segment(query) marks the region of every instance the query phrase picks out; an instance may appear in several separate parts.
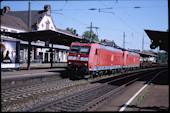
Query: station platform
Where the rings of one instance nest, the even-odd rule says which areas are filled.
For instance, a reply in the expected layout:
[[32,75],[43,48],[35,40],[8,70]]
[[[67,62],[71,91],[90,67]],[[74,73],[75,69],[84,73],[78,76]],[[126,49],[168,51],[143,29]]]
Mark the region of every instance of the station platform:
[[[138,94],[132,101],[129,105],[126,105],[125,112],[128,111],[128,112],[135,111],[169,111],[169,74],[167,69],[166,71],[157,76],[153,81]],[[146,84],[146,80],[144,79],[140,81],[139,81],[132,85],[121,91],[109,98],[109,100],[104,103],[97,108],[96,109],[95,111],[102,111],[109,112],[114,111],[118,111],[126,104],[124,103],[128,103],[129,99],[130,101],[134,95]]]
[[[31,69],[36,69],[47,68],[51,68],[51,63],[31,63],[30,66]],[[55,68],[56,67],[67,67],[67,63],[63,62],[65,63],[53,63],[53,67]],[[21,70],[26,69],[27,69],[27,64],[20,64],[20,68]]]
[[67,63],[59,63],[55,64],[51,69],[51,64],[49,63],[45,64],[31,64],[30,66],[30,70],[27,70],[27,65],[20,65],[20,70],[11,69],[4,71],[1,70],[1,88],[5,88],[14,87],[21,85],[26,85],[30,83],[37,82],[43,82],[52,80],[56,80],[60,75],[64,70],[65,72],[66,66],[67,68]]
[[135,106],[136,110],[139,111],[169,111],[169,75],[168,70],[162,73],[158,76],[152,81],[149,89],[147,90],[142,94],[144,97],[143,96],[140,102],[139,105]]

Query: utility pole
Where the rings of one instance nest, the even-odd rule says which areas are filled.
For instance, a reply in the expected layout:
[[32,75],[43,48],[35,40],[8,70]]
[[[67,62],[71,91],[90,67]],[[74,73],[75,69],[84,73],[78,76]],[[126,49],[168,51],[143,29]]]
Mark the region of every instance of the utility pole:
[[125,50],[125,31],[123,34],[123,47]]
[[31,2],[29,2],[28,15],[28,31],[31,31]]
[[90,28],[90,43],[92,39],[92,23],[91,21]]
[[93,41],[92,36],[92,28],[100,29],[98,27],[94,27],[93,28],[92,23],[91,21],[90,27],[86,27],[90,29],[90,42]]
[[143,31],[143,35],[142,44],[142,52],[144,49],[144,33]]

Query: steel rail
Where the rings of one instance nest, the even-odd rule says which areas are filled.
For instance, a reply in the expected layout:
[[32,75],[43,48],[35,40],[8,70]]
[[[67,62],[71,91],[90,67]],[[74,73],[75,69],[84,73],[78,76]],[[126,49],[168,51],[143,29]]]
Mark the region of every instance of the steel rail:
[[[74,112],[81,111],[86,111],[91,107],[95,105],[96,103],[100,103],[98,102],[108,97],[113,94],[117,91],[119,91],[119,90],[127,85],[132,83],[148,75],[149,74],[144,74],[146,75],[141,76],[126,83],[120,86],[115,89],[114,89],[107,93],[93,100],[86,104],[75,110],[74,111]],[[167,70],[166,68],[165,70],[157,72],[155,76],[148,82],[145,84],[148,84],[156,77],[161,73]],[[154,73],[153,71],[152,73]]]
[[[54,90],[60,90],[64,88],[71,87],[75,86],[73,85],[83,84],[87,82],[87,83],[90,81],[83,81],[81,80],[76,82],[68,80],[63,81],[65,80],[62,81],[64,82],[58,82],[54,83],[56,82],[49,84],[45,84],[39,87],[37,86],[33,87],[29,87],[25,89],[21,88],[23,89],[19,89],[15,91],[15,90],[10,91],[12,92],[1,93],[2,101],[5,102],[13,100],[16,100],[20,98],[27,97],[34,94],[42,93]],[[24,95],[26,96],[23,96]]]
[[[141,71],[143,72],[139,72],[134,74],[130,74],[130,75],[115,79],[99,85],[89,88],[85,89],[85,90],[70,94],[70,95],[65,96],[58,99],[56,99],[52,101],[36,106],[35,107],[24,110],[23,111],[23,112],[36,111],[42,111],[42,109],[46,111],[45,108],[51,109],[50,108],[50,106],[53,106],[52,108],[54,108],[54,106],[52,105],[56,105],[55,104],[65,100],[67,100],[75,97],[75,95],[78,95],[77,97],[80,97],[80,95],[77,94],[82,94],[88,92],[92,92],[94,90],[99,89],[104,86],[109,84],[110,83],[121,80],[122,79],[123,79],[137,75],[139,75],[139,74],[147,72],[148,71]],[[102,95],[100,95],[86,104],[84,105],[79,106],[81,107],[75,108],[72,110],[77,111],[78,111],[85,107],[85,106],[89,106],[90,104],[106,95],[111,94],[111,92],[113,92],[119,90],[126,85],[127,83],[122,85],[121,86],[121,87],[115,89],[110,91],[108,91],[104,94]],[[70,111],[66,109],[62,110],[60,109],[62,108],[58,108],[58,111]],[[140,77],[134,80],[136,80],[139,80],[137,79],[142,78]],[[133,79],[133,81],[129,82],[128,84],[129,84],[134,81]]]

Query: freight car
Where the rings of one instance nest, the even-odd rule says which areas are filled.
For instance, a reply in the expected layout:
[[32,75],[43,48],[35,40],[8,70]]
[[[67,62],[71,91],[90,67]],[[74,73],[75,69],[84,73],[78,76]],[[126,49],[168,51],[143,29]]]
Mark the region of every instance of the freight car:
[[73,42],[70,47],[70,49],[68,57],[68,70],[70,77],[80,77],[85,78],[97,76],[105,74],[111,74],[124,71],[125,70],[132,69],[136,68],[140,66],[140,57],[138,54],[130,52],[124,51],[124,52],[120,49],[114,48],[116,47],[106,46],[101,44],[95,43],[75,43]]
[[151,68],[153,66],[151,65],[155,65],[151,63],[153,62],[146,61],[142,61],[144,62],[140,62],[140,67],[143,68]]

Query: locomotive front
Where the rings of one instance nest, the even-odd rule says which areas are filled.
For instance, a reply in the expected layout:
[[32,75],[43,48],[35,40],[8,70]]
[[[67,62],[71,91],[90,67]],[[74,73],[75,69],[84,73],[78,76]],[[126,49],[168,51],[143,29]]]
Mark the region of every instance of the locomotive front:
[[91,49],[90,44],[74,43],[72,43],[70,47],[70,49],[68,57],[68,62],[67,60],[68,66],[68,70],[71,77],[85,77],[85,75],[88,75],[88,62],[90,49],[90,47]]

